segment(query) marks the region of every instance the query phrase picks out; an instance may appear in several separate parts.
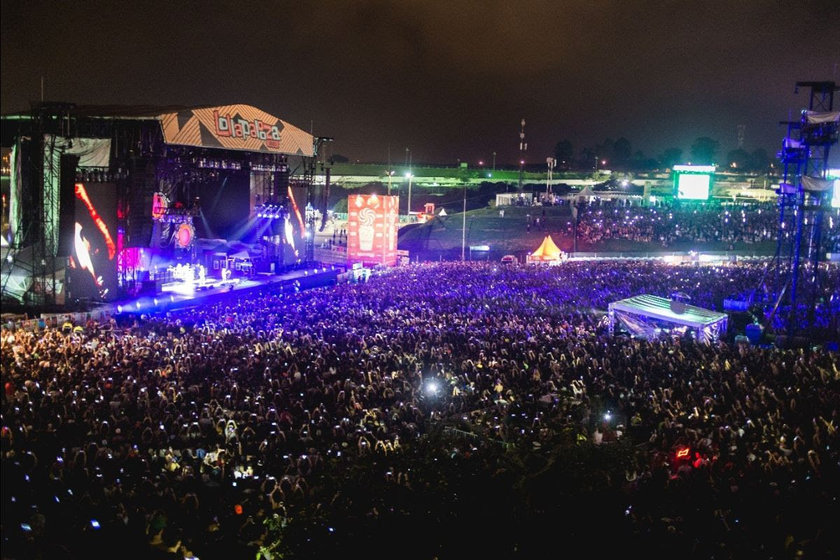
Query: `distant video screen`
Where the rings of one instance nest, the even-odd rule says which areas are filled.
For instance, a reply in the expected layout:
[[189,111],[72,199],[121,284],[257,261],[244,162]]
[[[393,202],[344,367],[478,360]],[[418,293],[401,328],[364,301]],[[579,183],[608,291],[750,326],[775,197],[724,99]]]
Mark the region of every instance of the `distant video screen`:
[[75,193],[75,216],[73,249],[69,264],[70,280],[70,297],[81,298],[103,301],[113,299],[117,293],[116,238],[116,215],[117,199],[116,186],[112,183],[76,183],[74,187]]
[[704,174],[679,174],[677,178],[677,198],[685,200],[705,200],[709,199],[711,180],[711,176]]

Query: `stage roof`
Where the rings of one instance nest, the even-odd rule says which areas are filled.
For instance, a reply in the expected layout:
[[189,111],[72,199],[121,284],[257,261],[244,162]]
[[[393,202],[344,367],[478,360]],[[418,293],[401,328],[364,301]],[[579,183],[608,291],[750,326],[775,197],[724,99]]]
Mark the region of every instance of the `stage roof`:
[[[45,105],[45,111],[82,119],[159,120],[166,144],[303,156],[314,157],[314,136],[281,119],[250,105],[240,104],[216,106],[180,106],[77,105],[69,103],[49,103]],[[7,122],[34,120],[34,113],[30,111],[3,115],[4,129]]]
[[729,319],[727,314],[695,306],[684,304],[684,311],[680,314],[672,309],[672,300],[654,295],[643,294],[617,301],[609,304],[610,311],[622,311],[695,328],[702,328]]

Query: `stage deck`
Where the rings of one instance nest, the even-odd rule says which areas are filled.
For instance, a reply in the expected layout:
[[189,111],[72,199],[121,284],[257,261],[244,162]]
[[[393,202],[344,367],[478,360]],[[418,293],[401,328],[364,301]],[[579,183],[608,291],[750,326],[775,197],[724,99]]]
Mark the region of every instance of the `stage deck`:
[[112,315],[151,312],[194,306],[233,294],[238,294],[265,288],[269,288],[288,292],[316,287],[333,285],[337,283],[338,276],[345,271],[344,267],[319,265],[303,269],[292,270],[279,274],[265,273],[222,279],[211,278],[191,283],[179,282],[171,282],[162,286],[160,292],[108,303],[98,308],[100,312],[104,311]]

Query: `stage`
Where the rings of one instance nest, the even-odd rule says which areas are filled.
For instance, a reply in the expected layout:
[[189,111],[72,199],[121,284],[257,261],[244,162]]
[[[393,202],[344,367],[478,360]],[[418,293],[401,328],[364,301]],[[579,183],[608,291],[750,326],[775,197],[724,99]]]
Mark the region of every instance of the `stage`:
[[162,285],[159,292],[126,299],[99,306],[98,310],[114,315],[151,313],[199,305],[227,297],[233,294],[241,295],[254,290],[269,289],[286,293],[292,293],[312,288],[336,285],[345,270],[343,266],[317,264],[304,268],[298,268],[277,274],[271,273],[258,273],[251,275],[226,278],[209,278],[187,282],[172,282]]

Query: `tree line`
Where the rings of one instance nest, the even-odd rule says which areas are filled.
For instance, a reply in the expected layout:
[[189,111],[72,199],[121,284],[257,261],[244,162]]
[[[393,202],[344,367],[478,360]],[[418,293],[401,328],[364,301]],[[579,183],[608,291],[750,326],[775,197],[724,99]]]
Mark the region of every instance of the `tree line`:
[[622,170],[649,170],[670,168],[676,164],[715,165],[733,170],[762,173],[768,171],[772,161],[766,150],[760,148],[749,152],[741,147],[727,152],[721,161],[720,156],[720,142],[708,137],[699,137],[694,140],[688,153],[677,147],[668,148],[654,157],[648,156],[640,150],[633,150],[631,142],[625,136],[614,140],[608,138],[593,146],[586,146],[578,150],[568,138],[557,142],[554,149],[554,156],[558,168],[564,170],[579,170],[607,168]]

